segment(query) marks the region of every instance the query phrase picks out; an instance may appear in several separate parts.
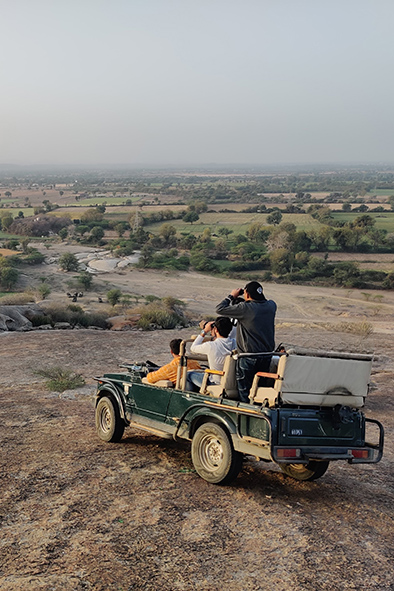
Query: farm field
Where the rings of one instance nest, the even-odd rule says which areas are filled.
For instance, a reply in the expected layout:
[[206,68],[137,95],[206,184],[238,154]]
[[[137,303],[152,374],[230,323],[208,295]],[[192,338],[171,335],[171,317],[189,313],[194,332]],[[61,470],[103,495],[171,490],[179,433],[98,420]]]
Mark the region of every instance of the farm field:
[[[378,229],[387,230],[388,233],[394,232],[394,211],[390,211],[382,213],[366,212],[369,215],[375,220],[375,227]],[[340,221],[345,222],[349,222],[362,214],[359,213],[333,212],[333,218]]]
[[[226,227],[232,230],[234,234],[245,234],[249,226],[255,222],[266,224],[267,215],[259,213],[243,214],[245,213],[212,213],[201,213],[198,221],[192,224],[186,223],[182,220],[171,220],[171,225],[173,225],[180,234],[182,232],[199,234],[203,232],[205,228],[209,228],[214,232],[222,227]],[[283,214],[282,223],[290,222],[295,224],[298,230],[309,230],[317,228],[322,225],[307,214]],[[154,231],[160,226],[157,224],[144,226],[144,229]]]

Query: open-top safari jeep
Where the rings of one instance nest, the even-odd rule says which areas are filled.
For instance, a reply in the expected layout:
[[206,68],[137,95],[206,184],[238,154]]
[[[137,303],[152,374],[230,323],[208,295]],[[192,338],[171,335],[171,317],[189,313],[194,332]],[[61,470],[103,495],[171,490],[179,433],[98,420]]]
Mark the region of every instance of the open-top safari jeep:
[[[171,382],[159,382],[154,385],[148,384],[144,377],[147,370],[145,364],[124,365],[125,373],[106,374],[99,378],[96,396],[96,426],[99,437],[106,442],[119,442],[126,426],[134,426],[161,437],[191,440],[191,456],[196,472],[209,483],[226,484],[235,479],[241,468],[243,454],[251,455],[268,462],[275,461],[286,474],[298,480],[315,480],[326,472],[330,461],[345,460],[351,464],[379,462],[382,456],[384,435],[383,427],[378,421],[364,417],[362,410],[368,391],[372,357],[368,355],[290,349],[284,353],[273,353],[270,372],[256,374],[249,396],[250,403],[239,402],[235,376],[236,352],[227,358],[222,372],[205,371],[206,375],[199,393],[185,391],[188,358],[204,360],[201,356],[191,355],[187,352],[187,341],[182,341],[181,356],[175,388]],[[221,379],[220,384],[208,385],[208,375],[219,372]],[[375,442],[366,442],[366,427],[373,425]]]

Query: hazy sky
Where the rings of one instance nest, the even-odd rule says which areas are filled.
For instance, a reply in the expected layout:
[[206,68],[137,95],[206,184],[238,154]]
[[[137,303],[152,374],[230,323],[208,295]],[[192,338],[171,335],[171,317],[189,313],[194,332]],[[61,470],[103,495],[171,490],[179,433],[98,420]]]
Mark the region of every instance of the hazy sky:
[[247,164],[346,162],[394,162],[394,0],[0,0],[0,164],[172,164],[234,163]]

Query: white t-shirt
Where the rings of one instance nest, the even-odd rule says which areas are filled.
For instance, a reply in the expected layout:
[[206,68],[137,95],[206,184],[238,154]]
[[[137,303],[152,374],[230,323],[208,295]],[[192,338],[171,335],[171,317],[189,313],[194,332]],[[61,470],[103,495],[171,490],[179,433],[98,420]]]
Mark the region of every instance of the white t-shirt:
[[[224,338],[217,338],[213,341],[203,342],[204,336],[198,335],[191,346],[191,351],[194,353],[205,354],[208,358],[209,368],[214,370],[221,371],[223,370],[225,359],[236,347],[236,343],[234,339],[230,337]],[[210,381],[214,383],[220,383],[221,376],[210,375]]]

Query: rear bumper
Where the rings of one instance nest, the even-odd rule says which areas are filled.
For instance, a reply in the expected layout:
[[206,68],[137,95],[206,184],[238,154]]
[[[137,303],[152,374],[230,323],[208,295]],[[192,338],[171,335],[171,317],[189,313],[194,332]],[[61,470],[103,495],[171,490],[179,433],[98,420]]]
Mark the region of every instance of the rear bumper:
[[341,445],[340,447],[334,446],[288,446],[272,446],[272,458],[276,463],[291,464],[306,464],[310,461],[335,461],[342,460],[347,461],[352,464],[369,463],[378,463],[381,459],[383,454],[384,438],[384,429],[381,423],[374,419],[365,418],[366,423],[377,425],[379,434],[378,443],[366,443],[362,446]]

